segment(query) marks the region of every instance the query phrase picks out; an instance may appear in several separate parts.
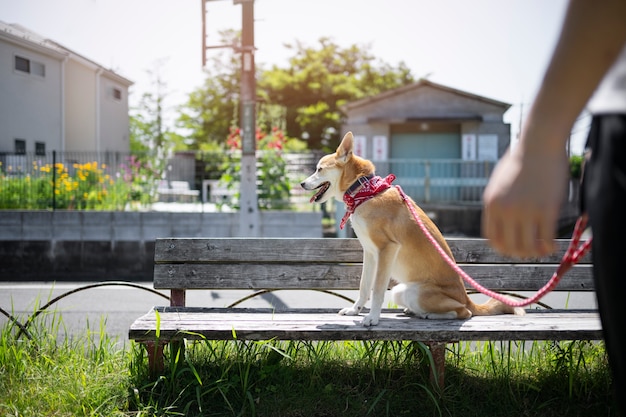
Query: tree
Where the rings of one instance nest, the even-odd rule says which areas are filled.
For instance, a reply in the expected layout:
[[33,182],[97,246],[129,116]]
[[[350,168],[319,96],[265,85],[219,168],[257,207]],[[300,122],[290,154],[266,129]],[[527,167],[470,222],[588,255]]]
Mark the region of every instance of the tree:
[[133,108],[130,115],[130,148],[132,153],[122,165],[128,178],[131,200],[146,203],[151,202],[156,195],[157,180],[161,178],[167,162],[167,158],[175,144],[181,142],[182,138],[169,128],[164,120],[165,108],[165,102],[167,95],[167,85],[162,79],[160,71],[165,61],[160,59],[153,66],[154,70],[147,71],[152,83],[152,91],[146,92],[142,95],[137,108]]
[[[190,94],[189,99],[180,109],[180,114],[177,120],[177,126],[189,132],[187,144],[189,149],[206,149],[212,144],[225,142],[231,126],[239,124],[238,115],[240,88],[240,55],[231,48],[226,48],[220,50],[211,60],[205,71],[206,75],[204,85]],[[240,33],[233,30],[220,31],[221,44],[236,46],[240,44]]]
[[[309,149],[320,149],[324,146],[331,147],[338,143],[341,124],[343,117],[339,107],[344,103],[412,83],[414,78],[404,62],[395,67],[375,59],[368,51],[369,47],[353,45],[344,49],[327,38],[320,38],[318,48],[305,46],[299,42],[284,45],[295,52],[287,68],[274,67],[266,71],[259,65],[257,80],[257,126],[267,130],[273,127],[279,127],[291,137],[308,138]],[[241,55],[234,48],[222,49],[211,60],[204,85],[190,94],[189,99],[180,109],[177,126],[189,132],[187,144],[189,149],[215,149],[215,144],[223,145],[231,127],[239,125]],[[232,30],[220,32],[222,45],[240,45],[240,33]]]
[[309,47],[297,42],[293,45],[287,43],[286,48],[294,50],[295,54],[289,61],[289,67],[281,68],[274,66],[271,70],[263,71],[259,79],[259,97],[265,102],[283,106],[285,110],[285,126],[289,136],[308,137],[309,149],[319,149],[325,146],[332,148],[338,143],[343,115],[339,107],[346,102],[377,94],[384,91],[412,83],[414,79],[404,62],[395,67],[375,59],[368,51],[369,47],[353,45],[344,49],[328,38],[320,38],[319,48]]
[[131,110],[130,119],[130,144],[131,152],[138,154],[150,154],[155,160],[163,159],[169,152],[172,146],[178,139],[176,134],[167,127],[164,121],[165,106],[165,102],[167,95],[167,85],[161,78],[160,70],[164,63],[163,59],[154,63],[154,70],[147,71],[151,81],[153,91],[145,92],[141,97],[138,107]]

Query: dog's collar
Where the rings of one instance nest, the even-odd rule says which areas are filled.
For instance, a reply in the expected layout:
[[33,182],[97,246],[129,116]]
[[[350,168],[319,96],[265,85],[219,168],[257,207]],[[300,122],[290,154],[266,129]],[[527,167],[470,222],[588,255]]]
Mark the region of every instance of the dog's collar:
[[360,177],[349,187],[345,193],[346,194],[351,195],[355,193],[359,187],[360,187],[366,184],[373,178],[374,178],[374,174],[370,174],[365,176]]
[[[392,173],[383,179],[379,176],[375,176],[361,177],[344,193],[343,200],[346,205],[346,212],[341,221],[340,228],[343,229],[348,219],[354,212],[359,205],[391,187],[391,184],[396,177]],[[361,187],[355,194],[354,192],[360,185]]]

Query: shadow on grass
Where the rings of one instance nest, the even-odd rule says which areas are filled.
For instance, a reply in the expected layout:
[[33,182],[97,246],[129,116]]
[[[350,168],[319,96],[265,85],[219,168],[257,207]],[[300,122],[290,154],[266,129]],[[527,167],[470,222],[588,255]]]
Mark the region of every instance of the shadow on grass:
[[142,350],[135,350],[135,364],[131,369],[137,387],[134,408],[176,411],[188,415],[225,415],[289,417],[306,416],[493,416],[611,416],[616,413],[611,405],[609,372],[602,344],[586,342],[534,342],[532,347],[497,343],[474,344],[460,355],[457,346],[447,353],[452,359],[446,370],[446,387],[440,392],[429,384],[427,348],[416,342],[222,342],[203,341],[187,345],[187,358],[169,358],[169,368],[155,381],[148,378]]

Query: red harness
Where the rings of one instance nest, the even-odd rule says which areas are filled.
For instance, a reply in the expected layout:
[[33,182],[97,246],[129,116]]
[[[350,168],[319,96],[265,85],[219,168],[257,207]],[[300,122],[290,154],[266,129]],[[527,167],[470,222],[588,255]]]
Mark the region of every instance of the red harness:
[[[374,176],[370,178],[366,177],[362,177],[357,180],[343,196],[343,200],[346,205],[347,210],[340,223],[340,229],[343,229],[351,214],[353,214],[357,207],[369,199],[391,187],[391,184],[396,177],[392,173],[384,179],[379,176]],[[359,190],[353,194],[350,190],[356,187]]]

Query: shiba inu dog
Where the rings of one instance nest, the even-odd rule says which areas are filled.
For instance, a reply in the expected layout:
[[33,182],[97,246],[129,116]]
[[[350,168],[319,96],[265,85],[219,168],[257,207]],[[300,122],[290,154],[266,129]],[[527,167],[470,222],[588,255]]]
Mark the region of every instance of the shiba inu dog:
[[[493,299],[477,306],[468,296],[461,278],[447,263],[428,240],[411,214],[398,189],[390,184],[395,177],[391,175],[385,179],[375,176],[374,163],[353,154],[353,133],[347,132],[335,153],[321,158],[314,173],[300,184],[305,190],[317,190],[310,202],[322,203],[333,197],[346,203],[348,211],[343,223],[350,217],[352,225],[364,251],[363,266],[358,299],[352,307],[341,309],[340,315],[359,315],[372,293],[371,310],[361,321],[364,326],[378,325],[385,292],[392,278],[399,283],[392,290],[392,296],[395,303],[405,308],[405,312],[422,318],[439,319],[465,319],[475,315],[515,314],[524,315],[524,309],[511,307]],[[436,226],[413,200],[409,199],[417,214],[446,253],[453,259],[449,246]]]

